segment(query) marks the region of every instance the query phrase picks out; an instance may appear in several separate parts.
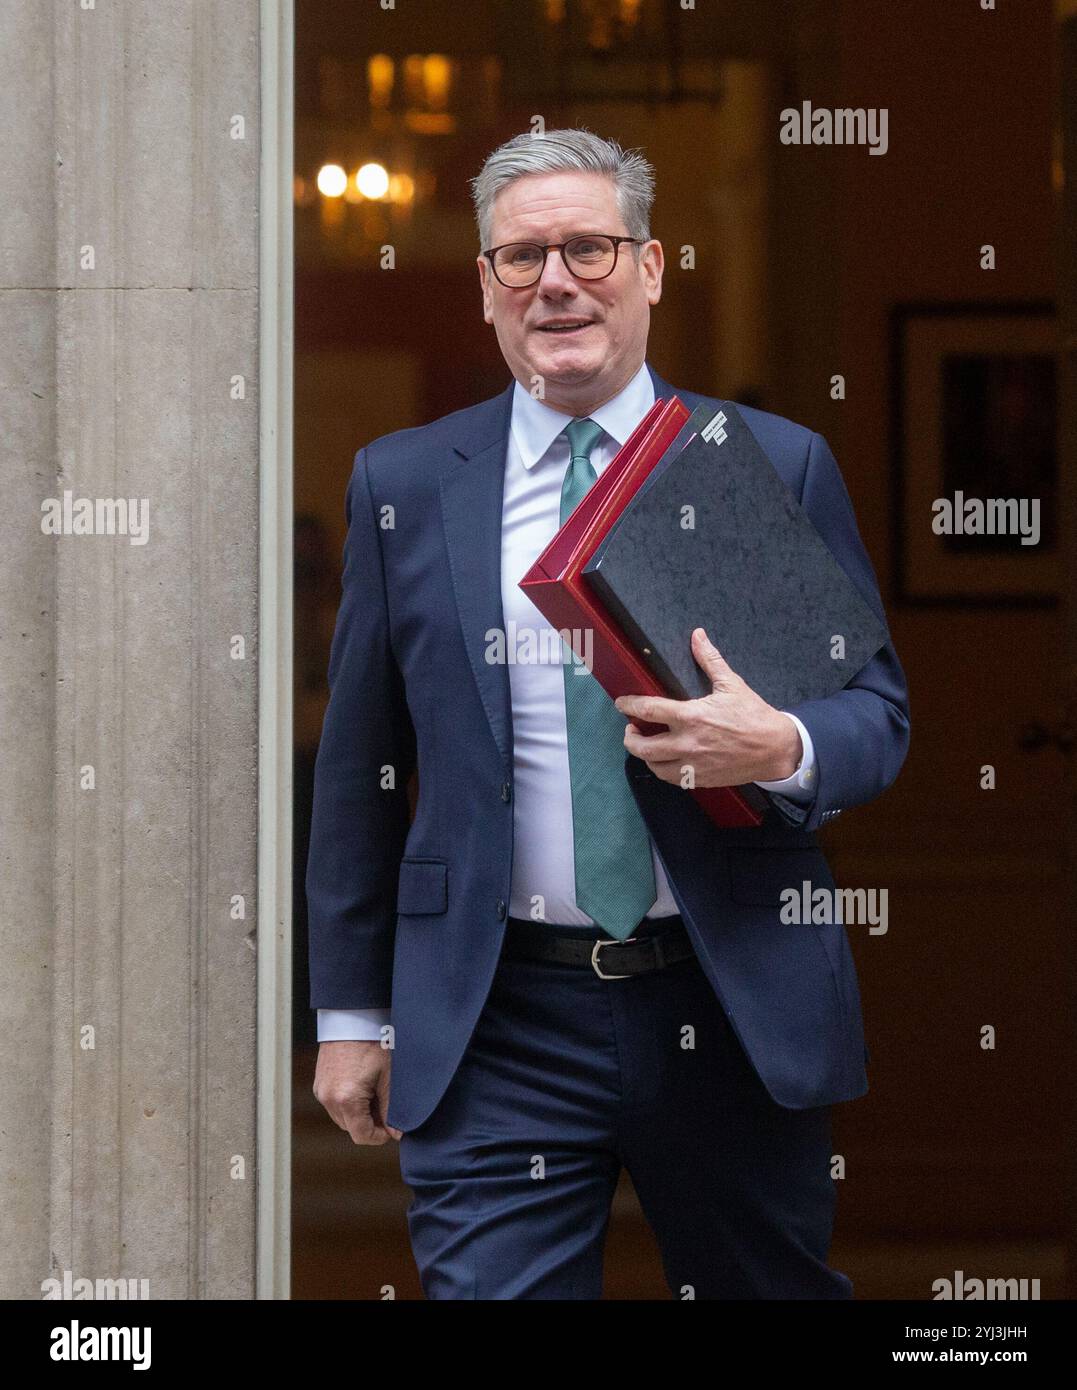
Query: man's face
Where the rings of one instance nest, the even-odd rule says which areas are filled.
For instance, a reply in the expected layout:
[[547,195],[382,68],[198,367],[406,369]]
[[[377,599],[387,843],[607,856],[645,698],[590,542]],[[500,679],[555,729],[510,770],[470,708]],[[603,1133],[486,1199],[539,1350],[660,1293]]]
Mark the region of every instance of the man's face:
[[[613,274],[601,280],[580,280],[570,273],[558,251],[550,251],[539,281],[522,289],[499,284],[485,256],[478,257],[485,321],[493,325],[504,357],[515,378],[530,392],[535,375],[543,379],[546,403],[573,412],[596,408],[622,389],[645,359],[650,309],[660,299],[663,258],[661,244],[653,239],[640,249],[638,262],[631,245],[621,245]],[[581,172],[526,175],[501,191],[493,206],[491,247],[513,242],[560,243],[582,233],[629,234],[619,214],[613,181],[603,175]]]

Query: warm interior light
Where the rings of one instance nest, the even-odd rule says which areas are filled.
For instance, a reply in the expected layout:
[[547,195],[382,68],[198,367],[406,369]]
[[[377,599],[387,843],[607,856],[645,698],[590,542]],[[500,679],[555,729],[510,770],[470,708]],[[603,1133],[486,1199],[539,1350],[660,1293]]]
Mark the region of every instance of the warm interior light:
[[425,99],[429,108],[433,110],[443,109],[447,103],[452,71],[451,60],[442,54],[428,54],[423,58],[422,71],[422,81]]
[[379,199],[384,198],[389,189],[389,175],[384,166],[375,162],[368,162],[360,167],[355,176],[356,187],[363,196],[369,199]]
[[347,185],[347,174],[341,166],[334,164],[326,164],[319,169],[317,177],[317,187],[324,196],[335,198],[341,196]]
[[443,135],[455,133],[457,126],[456,118],[448,112],[429,112],[409,110],[404,113],[404,123],[409,130],[425,135]]
[[415,192],[414,181],[408,174],[392,174],[389,183],[389,199],[395,203],[410,203],[414,198]]
[[390,56],[383,54],[374,54],[368,60],[367,69],[369,101],[372,107],[381,108],[388,106],[394,79],[394,62]]

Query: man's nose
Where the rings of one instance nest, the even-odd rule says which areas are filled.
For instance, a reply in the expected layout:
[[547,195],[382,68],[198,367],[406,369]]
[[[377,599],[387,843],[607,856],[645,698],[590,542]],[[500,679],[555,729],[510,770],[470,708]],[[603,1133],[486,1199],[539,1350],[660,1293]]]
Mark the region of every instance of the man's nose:
[[567,268],[559,250],[551,248],[547,255],[544,267],[537,287],[540,294],[552,296],[559,296],[568,292],[575,293],[577,289],[576,281]]

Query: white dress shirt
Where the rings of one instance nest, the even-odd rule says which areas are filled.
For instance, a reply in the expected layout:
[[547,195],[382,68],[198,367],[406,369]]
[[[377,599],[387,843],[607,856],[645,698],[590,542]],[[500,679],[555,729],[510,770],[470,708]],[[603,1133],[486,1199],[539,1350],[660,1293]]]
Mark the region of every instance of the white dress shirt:
[[[593,920],[576,905],[572,816],[565,705],[563,648],[548,622],[519,587],[520,579],[559,529],[561,489],[569,462],[569,444],[563,432],[571,417],[530,396],[517,382],[514,392],[505,469],[501,545],[501,580],[513,724],[514,849],[509,914],[565,925],[593,925]],[[628,385],[589,416],[605,431],[589,455],[599,477],[655,401],[653,383],[644,363]],[[318,1041],[378,1039],[391,1011],[387,1007],[354,1010],[318,1009]],[[814,751],[807,729],[790,714],[801,736],[802,761],[790,778],[756,785],[796,800],[809,801],[813,795]],[[674,916],[678,910],[653,843],[650,843],[657,897],[646,917]]]

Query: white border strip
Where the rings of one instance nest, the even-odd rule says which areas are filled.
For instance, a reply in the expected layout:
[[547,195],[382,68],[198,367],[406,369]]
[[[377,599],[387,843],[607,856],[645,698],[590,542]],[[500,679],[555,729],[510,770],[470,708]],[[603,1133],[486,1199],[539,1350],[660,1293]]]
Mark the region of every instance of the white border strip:
[[290,1297],[291,1013],[293,490],[292,484],[294,0],[260,0],[259,345],[259,625],[258,644],[259,738],[258,772],[257,1159],[256,1298],[285,1299]]

